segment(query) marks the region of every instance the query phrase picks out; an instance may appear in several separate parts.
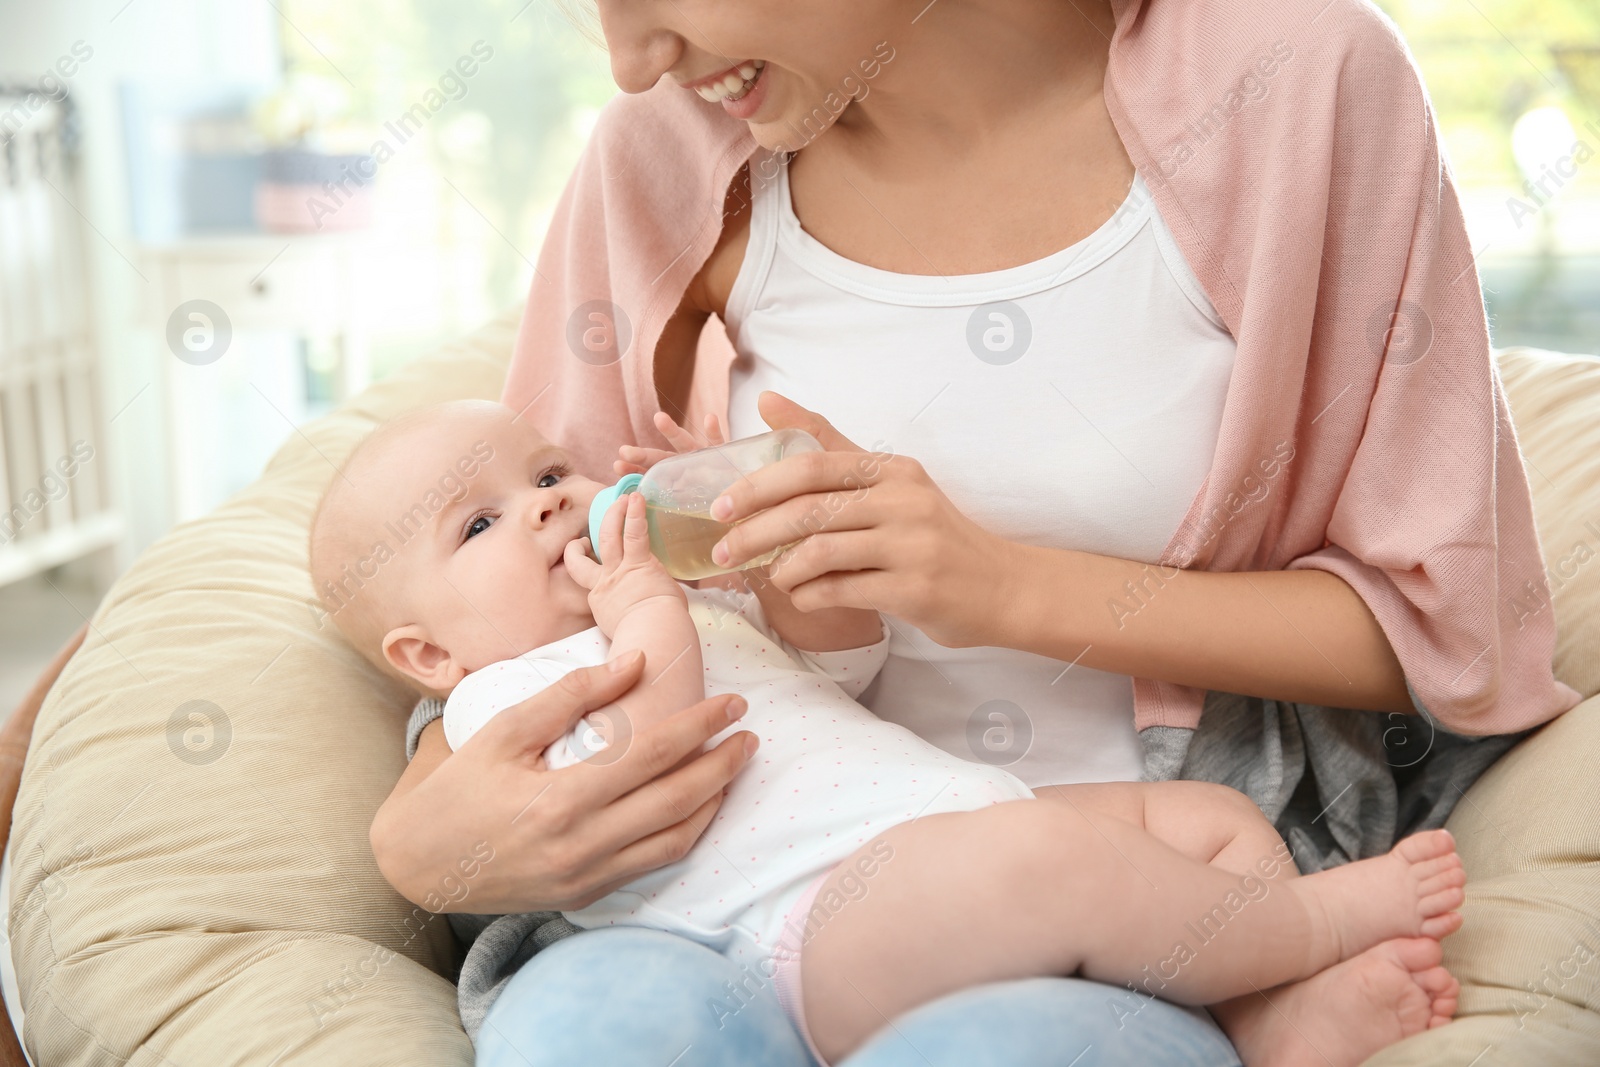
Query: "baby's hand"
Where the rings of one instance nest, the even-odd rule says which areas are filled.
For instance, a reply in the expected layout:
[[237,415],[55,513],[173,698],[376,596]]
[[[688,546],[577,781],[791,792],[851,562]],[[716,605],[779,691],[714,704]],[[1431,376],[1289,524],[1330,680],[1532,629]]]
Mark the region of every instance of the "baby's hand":
[[727,437],[719,419],[713,414],[707,414],[704,421],[706,441],[699,441],[686,429],[680,426],[664,412],[659,412],[654,416],[655,424],[676,451],[672,452],[629,445],[619,447],[619,459],[613,462],[614,470],[619,477],[632,473],[643,473],[656,463],[673,455],[727,443]]
[[588,538],[569,541],[564,554],[564,561],[573,579],[589,591],[588,601],[597,625],[607,637],[615,637],[617,625],[626,614],[645,601],[670,596],[687,610],[687,598],[681,585],[669,575],[661,563],[651,552],[643,496],[630,492],[613,503],[604,516],[599,533],[601,563],[587,555]]

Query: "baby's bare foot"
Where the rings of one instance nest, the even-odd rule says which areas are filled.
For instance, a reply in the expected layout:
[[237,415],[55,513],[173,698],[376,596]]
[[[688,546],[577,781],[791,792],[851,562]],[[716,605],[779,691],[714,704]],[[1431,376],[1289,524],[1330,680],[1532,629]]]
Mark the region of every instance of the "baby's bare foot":
[[1313,952],[1313,969],[1351,958],[1381,942],[1404,937],[1443,938],[1460,927],[1461,917],[1456,911],[1464,899],[1465,874],[1451,835],[1443,829],[1415,834],[1399,842],[1389,853],[1290,881],[1286,884],[1303,898],[1319,928],[1319,943]]
[[1387,941],[1306,980],[1237,999],[1211,1009],[1249,1067],[1353,1067],[1385,1047],[1411,1035],[1449,1022],[1456,1009],[1460,983],[1441,966],[1442,951],[1437,940],[1420,937]]

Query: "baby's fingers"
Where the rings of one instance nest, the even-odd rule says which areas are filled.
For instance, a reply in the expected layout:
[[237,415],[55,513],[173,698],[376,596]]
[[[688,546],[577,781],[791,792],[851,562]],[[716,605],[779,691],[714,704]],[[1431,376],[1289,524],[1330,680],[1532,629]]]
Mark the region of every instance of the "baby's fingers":
[[643,497],[636,492],[625,496],[627,507],[623,529],[623,549],[622,560],[625,565],[643,564],[649,560],[650,556],[648,521]]
[[571,540],[564,549],[563,560],[569,573],[575,582],[585,589],[593,589],[602,575],[602,567],[588,555],[589,540],[585,537]]
[[678,453],[693,451],[705,446],[689,431],[682,427],[664,412],[657,412],[654,419],[657,428]]
[[598,557],[602,566],[616,566],[622,558],[623,521],[631,502],[638,493],[627,493],[612,502],[602,519],[599,532]]
[[614,470],[620,475],[635,473],[643,473],[653,465],[676,454],[665,450],[647,448],[631,445],[619,446],[619,459],[614,462]]
[[720,417],[713,413],[708,413],[705,417],[704,423],[705,429],[705,435],[710,445],[714,446],[727,443],[728,439],[727,434],[721,423]]

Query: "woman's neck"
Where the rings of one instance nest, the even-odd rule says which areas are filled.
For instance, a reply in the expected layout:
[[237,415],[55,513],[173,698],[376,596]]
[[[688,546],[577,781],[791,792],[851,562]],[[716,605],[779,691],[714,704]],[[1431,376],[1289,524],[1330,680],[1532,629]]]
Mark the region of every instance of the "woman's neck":
[[957,155],[982,154],[984,144],[1002,140],[1020,124],[1034,125],[1091,104],[1098,106],[1114,23],[1110,0],[933,0],[916,17],[904,39],[890,41],[896,55],[872,83],[870,93],[847,108],[818,144],[829,142],[823,154],[844,153],[864,168],[892,180],[894,173],[929,166]]

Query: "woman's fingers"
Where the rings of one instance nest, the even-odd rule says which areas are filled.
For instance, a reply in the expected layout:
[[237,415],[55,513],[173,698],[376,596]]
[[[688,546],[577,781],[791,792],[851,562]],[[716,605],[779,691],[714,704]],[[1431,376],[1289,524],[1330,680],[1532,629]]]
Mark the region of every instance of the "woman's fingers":
[[[755,514],[733,526],[713,548],[713,560],[723,566],[735,567],[784,545],[806,538],[832,532],[870,529],[881,522],[877,501],[868,502],[860,491],[852,493],[808,493],[796,496]],[[856,569],[866,566],[880,566],[874,562],[862,562]],[[724,560],[717,548],[726,548],[727,554]]]
[[632,688],[643,674],[644,655],[635,650],[603,665],[571,671],[553,685],[494,716],[466,745],[486,745],[490,759],[517,759],[527,764],[537,759],[552,742],[567,734],[581,715],[608,705]]
[[[640,841],[691,822],[691,829],[685,830],[691,842],[707,824],[694,817],[718,806],[728,783],[746,761],[745,746],[751,735],[741,731],[678,769],[646,783],[600,810],[585,829],[586,837],[596,848],[597,860],[625,850]],[[669,860],[655,856],[650,867],[661,865]]]
[[787,593],[797,610],[807,612],[830,607],[869,609],[884,614],[898,614],[898,602],[890,599],[884,589],[883,576],[887,573],[879,569],[851,572],[832,572],[795,584]]
[[[588,771],[580,784],[586,799],[597,808],[638,790],[659,805],[670,802],[690,812],[714,791],[722,789],[747,758],[744,741],[754,742],[754,734],[740,733],[740,742],[729,746],[727,738],[717,748],[670,775],[666,773],[686,758],[696,754],[709,739],[742,717],[749,705],[737,695],[720,695],[692,705],[655,725],[635,732],[622,753],[569,769]],[[703,789],[701,795],[659,795],[659,780],[676,782],[674,789]],[[663,820],[651,829],[667,825]]]
[[824,575],[835,573],[848,575],[881,570],[890,562],[882,557],[883,540],[871,530],[852,530],[819,534],[803,541],[781,554],[768,568],[767,580],[782,592],[791,595],[800,586]]
[[739,479],[711,504],[711,516],[721,522],[738,521],[764,509],[805,494],[856,493],[881,481],[884,465],[880,458],[871,453],[824,451],[791,455]]
[[765,422],[774,430],[788,428],[801,429],[811,434],[828,451],[867,452],[833,427],[827,419],[776,392],[768,390],[758,396],[758,410]]
[[682,858],[710,825],[723,799],[721,788],[687,815],[674,814],[677,820],[624,845],[596,868],[595,878],[603,882],[602,886],[579,897],[570,907],[582,907],[633,881],[642,875]]

